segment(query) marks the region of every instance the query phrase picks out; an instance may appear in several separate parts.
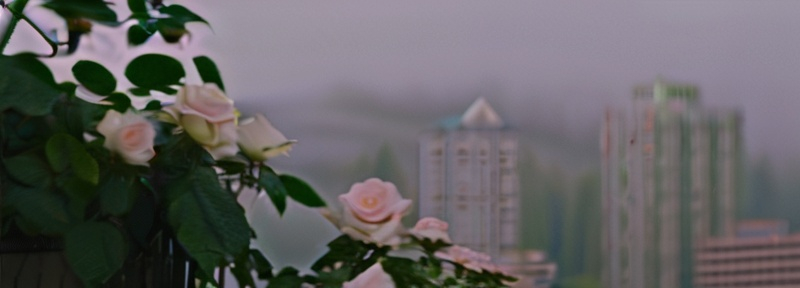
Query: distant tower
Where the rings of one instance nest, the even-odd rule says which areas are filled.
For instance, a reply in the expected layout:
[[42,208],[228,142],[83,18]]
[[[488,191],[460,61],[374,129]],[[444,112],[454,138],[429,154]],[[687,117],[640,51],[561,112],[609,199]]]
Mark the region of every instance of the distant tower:
[[503,251],[515,251],[518,247],[518,205],[519,201],[517,167],[517,134],[507,126],[485,99],[479,97],[467,110],[456,124],[425,133],[419,138],[420,150],[420,217],[438,217],[450,223],[449,232],[454,242],[478,251],[484,251],[497,260]]
[[741,114],[737,111],[712,110],[701,107],[697,88],[693,86],[672,84],[657,81],[652,85],[635,87],[632,114],[610,109],[606,111],[601,136],[603,219],[604,287],[637,288],[692,287],[694,253],[697,243],[710,237],[729,236],[734,233],[735,210],[734,198],[740,196],[742,172]]

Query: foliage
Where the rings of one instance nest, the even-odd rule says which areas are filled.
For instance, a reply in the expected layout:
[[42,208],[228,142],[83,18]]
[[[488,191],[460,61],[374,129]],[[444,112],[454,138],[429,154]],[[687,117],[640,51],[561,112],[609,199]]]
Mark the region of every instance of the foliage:
[[[123,71],[111,71],[99,62],[80,60],[70,69],[77,82],[56,83],[52,71],[38,58],[55,56],[64,45],[69,53],[77,50],[81,39],[96,25],[119,27],[130,23],[127,33],[130,46],[141,45],[157,34],[173,44],[190,33],[184,24],[192,22],[209,23],[186,7],[157,0],[127,0],[130,16],[123,18],[108,7],[114,3],[98,0],[47,0],[42,6],[55,12],[67,25],[69,39],[52,39],[23,14],[28,1],[18,0],[7,5],[1,0],[2,8],[14,15],[8,29],[0,32],[0,143],[0,179],[2,236],[8,231],[21,231],[29,235],[45,235],[64,239],[66,258],[75,273],[87,287],[101,286],[114,275],[121,273],[127,259],[139,257],[158,239],[174,237],[197,266],[199,279],[214,283],[213,274],[216,267],[231,267],[241,286],[254,284],[252,270],[261,278],[292,282],[297,271],[282,271],[274,275],[270,262],[260,252],[249,247],[253,232],[235,198],[241,190],[248,188],[266,192],[281,212],[285,210],[287,197],[310,207],[322,207],[326,204],[307,183],[297,177],[278,173],[262,161],[254,161],[241,153],[215,160],[202,144],[191,137],[167,112],[169,106],[154,99],[144,107],[133,107],[131,98],[151,95],[156,90],[172,96],[188,84],[185,79],[187,69],[196,69],[204,82],[224,87],[217,65],[207,55],[194,58],[195,67],[185,67],[170,55],[144,54],[132,60]],[[97,127],[111,111],[143,116],[156,132],[153,142],[154,157],[145,163],[132,163],[111,148],[116,144]],[[51,55],[28,54],[2,55],[17,24],[31,25],[53,49]],[[101,102],[88,102],[76,93],[79,87],[102,98]],[[125,91],[117,90],[122,76],[135,86]]]
[[[378,245],[355,240],[347,235],[343,235],[328,243],[329,252],[325,254],[313,264],[311,268],[317,274],[304,277],[306,283],[319,287],[341,287],[343,283],[350,281],[376,263],[380,263],[386,273],[390,275],[396,287],[506,287],[507,283],[516,280],[500,272],[483,270],[479,271],[467,268],[462,264],[451,259],[442,258],[440,253],[452,245],[441,241],[432,242],[428,239],[409,237],[409,242],[399,248]],[[393,251],[403,251],[403,254],[411,254],[415,257],[394,255]]]

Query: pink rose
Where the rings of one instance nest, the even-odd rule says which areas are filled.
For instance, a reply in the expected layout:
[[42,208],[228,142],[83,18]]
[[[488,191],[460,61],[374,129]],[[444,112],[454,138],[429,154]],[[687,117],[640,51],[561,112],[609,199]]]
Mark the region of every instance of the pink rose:
[[187,85],[181,88],[177,95],[175,104],[165,110],[174,117],[176,121],[193,139],[206,148],[213,157],[217,159],[235,155],[238,151],[237,142],[236,113],[232,100],[225,95],[215,84],[206,84],[202,86],[196,85]]
[[384,222],[392,215],[397,214],[405,214],[411,204],[411,200],[402,198],[394,184],[388,182],[384,182],[376,178],[372,178],[361,183],[357,183],[353,185],[348,193],[339,196],[339,199],[346,208],[350,209],[353,215],[363,222],[372,224]]
[[357,276],[353,280],[343,283],[343,288],[394,288],[395,284],[391,276],[386,273],[383,269],[380,263],[376,263],[366,270]]
[[494,273],[499,272],[497,266],[491,262],[491,257],[486,254],[474,251],[466,247],[456,245],[448,247],[444,252],[440,251],[435,253],[435,256],[439,258],[463,265],[466,268],[477,272],[486,271]]
[[122,114],[114,110],[108,110],[103,118],[97,126],[97,131],[105,137],[104,147],[122,157],[126,163],[136,165],[149,166],[148,161],[155,156],[155,152],[153,148],[155,135],[155,130],[148,120],[144,117],[129,111],[124,114]]
[[419,220],[416,224],[414,228],[409,231],[410,233],[418,238],[425,238],[429,239],[434,242],[439,241],[447,243],[451,243],[451,240],[447,232],[448,228],[448,223],[439,219],[432,217],[426,217]]
[[404,230],[400,220],[409,211],[411,200],[403,199],[394,184],[375,178],[371,178],[362,183],[357,183],[353,185],[348,193],[338,197],[344,208],[342,219],[340,223],[342,232],[362,241],[373,242],[384,245],[398,245],[402,240],[400,236]]

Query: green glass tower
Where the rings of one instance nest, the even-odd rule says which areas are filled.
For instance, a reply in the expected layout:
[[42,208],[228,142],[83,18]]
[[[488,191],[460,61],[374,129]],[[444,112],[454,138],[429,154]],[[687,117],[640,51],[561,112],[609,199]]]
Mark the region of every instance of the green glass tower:
[[709,237],[732,235],[734,228],[735,200],[741,193],[742,165],[741,114],[735,110],[706,109],[700,103],[698,90],[695,86],[669,83],[658,80],[653,84],[634,87],[633,108],[628,112],[610,109],[606,111],[601,134],[603,217],[604,282],[606,287],[632,288],[693,287],[693,249],[698,241]]

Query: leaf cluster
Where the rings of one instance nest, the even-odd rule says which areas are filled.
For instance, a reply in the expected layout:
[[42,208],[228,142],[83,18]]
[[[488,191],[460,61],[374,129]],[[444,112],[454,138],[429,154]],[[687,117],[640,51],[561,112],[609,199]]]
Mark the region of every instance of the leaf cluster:
[[[341,287],[344,283],[352,280],[375,264],[379,263],[383,269],[392,279],[396,287],[508,287],[506,284],[517,280],[505,274],[486,271],[477,271],[471,270],[456,262],[440,258],[434,254],[452,245],[439,240],[435,241],[411,237],[411,242],[403,245],[400,249],[419,251],[419,257],[402,257],[392,254],[394,247],[382,246],[356,240],[347,235],[342,235],[328,243],[329,251],[318,259],[311,267],[316,275],[300,275],[296,273],[290,273],[286,280],[277,282],[288,286],[274,286],[278,287],[301,287],[302,282],[317,287]],[[286,282],[290,277],[293,282]]]
[[29,0],[19,0],[12,4],[1,6],[10,12],[13,17],[11,26],[0,41],[0,52],[7,46],[11,34],[18,22],[22,21],[31,26],[50,45],[52,52],[48,56],[55,56],[58,52],[60,46],[67,45],[67,52],[71,54],[78,49],[82,36],[89,34],[95,24],[113,27],[121,26],[129,22],[136,22],[128,27],[127,33],[128,43],[133,46],[137,46],[146,42],[156,34],[160,34],[167,43],[177,43],[185,36],[190,35],[190,31],[186,28],[186,24],[194,22],[201,23],[208,25],[207,21],[184,6],[176,4],[166,5],[162,1],[138,0],[128,0],[127,5],[131,14],[124,19],[120,19],[115,11],[110,7],[114,3],[101,0],[51,0],[45,1],[42,7],[49,9],[59,16],[66,25],[69,39],[58,39],[29,19],[23,12]]

